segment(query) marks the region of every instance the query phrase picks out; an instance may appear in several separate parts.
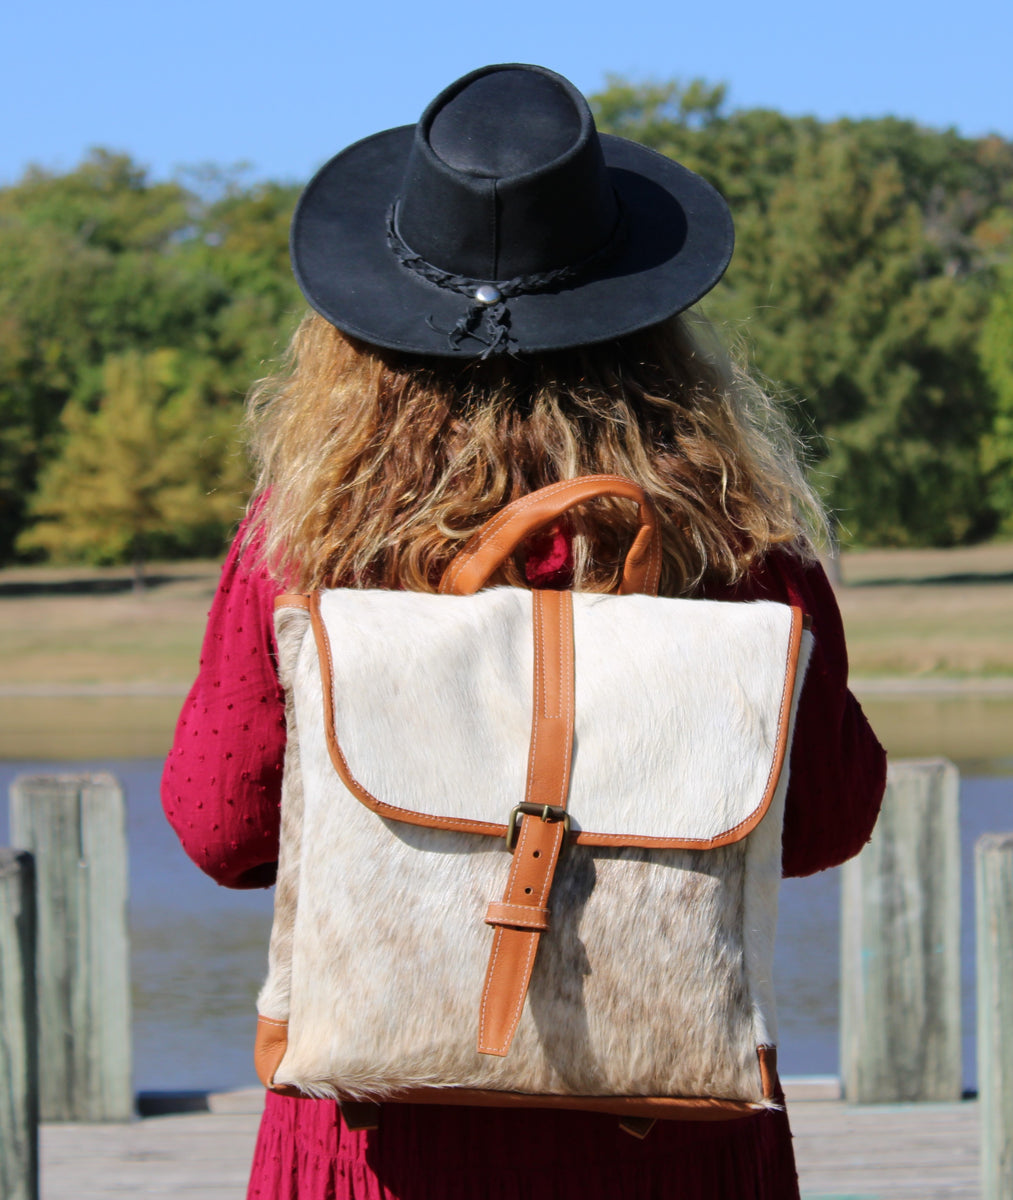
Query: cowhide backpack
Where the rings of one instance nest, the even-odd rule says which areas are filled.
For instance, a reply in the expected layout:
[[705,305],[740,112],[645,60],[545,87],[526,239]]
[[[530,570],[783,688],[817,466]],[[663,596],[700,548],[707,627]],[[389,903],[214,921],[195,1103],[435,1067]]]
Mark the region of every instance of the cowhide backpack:
[[[617,1113],[631,1131],[643,1134],[655,1118],[737,1118],[778,1104],[772,964],[790,735],[811,641],[799,610],[771,602],[730,603],[657,597],[662,554],[652,506],[637,484],[602,475],[560,483],[519,499],[486,524],[449,565],[438,594],[342,589],[279,598],[276,617],[280,672],[287,693],[288,743],[284,772],[281,845],[268,977],[258,1000],[257,1072],[269,1089],[339,1100],[350,1127],[373,1125],[379,1102],[559,1107]],[[581,502],[604,494],[637,502],[641,521],[617,595],[482,587],[523,540]]]

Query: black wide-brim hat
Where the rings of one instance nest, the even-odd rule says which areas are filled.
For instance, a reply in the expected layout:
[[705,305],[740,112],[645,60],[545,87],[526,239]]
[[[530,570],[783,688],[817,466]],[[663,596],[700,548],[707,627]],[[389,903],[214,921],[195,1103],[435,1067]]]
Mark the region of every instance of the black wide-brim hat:
[[586,101],[566,79],[542,67],[511,64],[482,68],[453,83],[430,104],[417,125],[386,130],[356,143],[327,162],[305,188],[296,209],[290,238],[295,278],[312,307],[336,327],[371,344],[417,354],[464,358],[551,351],[610,340],[656,323],[693,305],[718,282],[732,256],[732,217],[723,198],[702,177],[655,151],[619,137],[598,134]]

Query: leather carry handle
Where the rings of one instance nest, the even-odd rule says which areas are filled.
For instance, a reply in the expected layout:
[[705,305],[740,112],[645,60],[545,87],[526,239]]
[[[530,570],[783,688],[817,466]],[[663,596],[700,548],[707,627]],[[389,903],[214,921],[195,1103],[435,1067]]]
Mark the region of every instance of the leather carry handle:
[[482,526],[447,566],[438,591],[444,594],[470,595],[480,590],[496,571],[526,538],[552,522],[573,507],[588,500],[605,496],[629,499],[638,504],[640,526],[625,561],[619,594],[644,593],[657,596],[662,559],[661,542],[654,507],[643,489],[631,480],[614,475],[594,475],[561,482],[538,490],[512,502]]

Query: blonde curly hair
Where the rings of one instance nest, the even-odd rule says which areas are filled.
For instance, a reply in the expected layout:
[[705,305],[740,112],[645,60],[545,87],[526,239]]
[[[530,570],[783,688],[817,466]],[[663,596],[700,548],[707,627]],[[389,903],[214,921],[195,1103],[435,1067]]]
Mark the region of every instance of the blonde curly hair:
[[[774,546],[786,546],[807,561],[827,532],[823,510],[803,471],[800,446],[780,406],[720,350],[702,318],[683,315],[617,341],[525,358],[458,361],[401,355],[357,342],[312,313],[297,328],[283,370],[256,385],[249,398],[247,424],[258,476],[248,537],[258,539],[265,559],[287,586],[305,590],[326,586],[396,587],[432,592],[456,551],[485,520],[519,495],[564,479],[595,473],[626,475],[644,487],[658,510],[664,550],[661,592],[686,595],[711,582],[733,583]],[[574,587],[607,591],[618,581],[623,555],[636,529],[635,508],[621,500],[592,502],[567,518],[575,549]],[[521,561],[506,567],[501,582],[524,584]]]

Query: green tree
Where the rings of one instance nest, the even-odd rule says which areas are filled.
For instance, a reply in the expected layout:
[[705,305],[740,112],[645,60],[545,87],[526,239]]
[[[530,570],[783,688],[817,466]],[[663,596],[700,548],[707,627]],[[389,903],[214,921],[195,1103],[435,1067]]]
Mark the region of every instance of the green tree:
[[194,416],[213,443],[222,420],[285,341],[303,305],[287,263],[287,228],[297,189],[268,183],[242,189],[234,177],[213,171],[197,191],[176,183],[156,183],[130,158],[98,150],[71,172],[58,176],[32,168],[17,185],[0,190],[0,560],[10,554],[42,472],[60,451],[67,434],[60,417],[66,406],[91,412],[102,390],[104,365],[109,356],[174,349],[179,376],[200,392],[202,406]]
[[997,283],[982,331],[980,350],[983,367],[996,398],[994,423],[985,440],[984,459],[992,501],[1002,516],[1002,528],[1005,533],[1013,533],[1013,256],[1006,260],[997,274]]
[[866,157],[854,139],[842,138],[811,144],[799,151],[793,174],[776,187],[762,223],[760,246],[747,247],[731,283],[741,314],[752,300],[751,338],[762,370],[804,398],[822,443],[820,474],[846,540],[892,544],[923,543],[950,544],[983,536],[994,528],[995,514],[981,481],[980,445],[991,421],[991,400],[973,350],[986,292],[976,280],[941,270],[917,203],[910,196],[898,161]]
[[222,283],[179,271],[177,240],[189,221],[187,195],[176,184],[148,185],[143,172],[126,158],[97,151],[76,170],[62,177],[31,169],[17,186],[0,190],[0,468],[0,558],[8,551],[21,524],[40,469],[58,449],[61,412],[87,372],[98,368],[107,355],[138,346],[150,348],[187,342],[201,323],[228,299]]
[[94,562],[133,561],[136,587],[143,587],[143,566],[153,551],[173,542],[191,546],[219,542],[223,528],[233,524],[241,511],[242,471],[228,447],[231,422],[225,413],[208,416],[198,388],[179,388],[179,353],[167,349],[146,354],[134,351],[107,358],[102,371],[103,393],[95,410],[76,400],[66,405],[62,417],[65,438],[61,453],[45,469],[30,510],[36,521],[18,538],[21,550],[42,551],[56,560],[79,559]]
[[988,536],[999,521],[994,492],[986,486],[984,450],[993,425],[994,395],[983,375],[977,350],[978,330],[988,304],[995,258],[1009,242],[1002,218],[1013,192],[1013,146],[999,138],[969,139],[890,118],[824,123],[761,110],[726,112],[722,91],[702,83],[634,85],[615,79],[594,102],[602,128],[641,140],[704,174],[728,198],[736,219],[737,247],[728,274],[706,301],[707,312],[736,340],[745,341],[759,370],[798,400],[799,424],[813,436],[819,480],[846,542],[946,544]]

